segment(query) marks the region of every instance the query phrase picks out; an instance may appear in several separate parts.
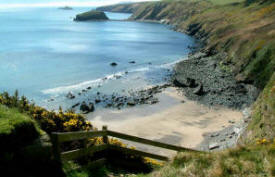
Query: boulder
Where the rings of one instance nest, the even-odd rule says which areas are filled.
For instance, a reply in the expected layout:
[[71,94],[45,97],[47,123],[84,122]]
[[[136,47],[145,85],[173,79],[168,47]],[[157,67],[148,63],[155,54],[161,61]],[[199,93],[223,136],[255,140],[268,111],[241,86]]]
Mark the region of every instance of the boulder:
[[189,87],[194,88],[198,86],[198,83],[197,85],[195,79],[189,78],[188,77],[186,78],[176,77],[173,82],[175,86],[182,87]]
[[113,62],[109,65],[113,66],[117,66],[117,63]]
[[69,99],[74,99],[76,97],[70,92],[65,96]]
[[108,18],[104,12],[100,11],[92,10],[93,11],[89,11],[81,14],[76,15],[75,19],[73,20],[76,21],[90,21],[94,20],[92,21],[104,20],[108,20]]
[[129,106],[135,106],[137,104],[133,101],[128,101],[127,104]]
[[72,108],[74,108],[80,105],[80,103],[77,103],[73,105]]
[[204,94],[203,85],[201,84],[196,88],[195,89],[193,92],[195,94],[200,96]]
[[80,110],[84,113],[86,113],[93,112],[95,109],[94,104],[93,103],[89,103],[89,104],[88,106],[84,100],[80,106]]
[[214,142],[215,143],[210,143],[209,146],[209,150],[211,150],[219,148],[220,146],[218,143]]

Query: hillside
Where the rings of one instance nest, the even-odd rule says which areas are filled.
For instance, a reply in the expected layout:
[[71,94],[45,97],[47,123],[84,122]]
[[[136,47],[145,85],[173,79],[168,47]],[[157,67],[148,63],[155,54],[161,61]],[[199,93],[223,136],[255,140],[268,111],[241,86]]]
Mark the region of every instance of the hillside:
[[144,4],[146,3],[127,3],[125,4],[112,5],[106,6],[102,6],[97,8],[96,10],[102,11],[115,12],[132,13],[134,13],[138,8]]
[[[125,9],[135,7],[134,13],[129,20],[137,20],[141,21],[152,20],[172,25],[176,31],[184,32],[196,37],[204,44],[204,51],[208,51],[209,56],[218,53],[223,53],[226,55],[219,62],[219,66],[224,70],[233,74],[237,82],[253,84],[260,89],[263,90],[253,107],[253,118],[248,128],[244,138],[241,139],[247,143],[253,143],[256,138],[267,138],[272,139],[275,135],[275,127],[274,123],[275,115],[274,103],[275,67],[275,4],[273,0],[265,1],[258,0],[256,1],[249,0],[245,1],[226,1],[222,4],[215,0],[207,1],[199,1],[184,0],[180,1],[172,1],[152,2],[130,5]],[[106,11],[109,8],[105,7]]]

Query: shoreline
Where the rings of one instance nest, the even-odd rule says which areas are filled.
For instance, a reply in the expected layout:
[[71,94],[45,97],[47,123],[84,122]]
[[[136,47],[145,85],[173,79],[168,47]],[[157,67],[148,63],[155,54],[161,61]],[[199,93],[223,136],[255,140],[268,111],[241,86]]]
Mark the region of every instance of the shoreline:
[[[240,111],[218,106],[210,107],[200,104],[198,102],[190,100],[178,89],[174,87],[167,87],[161,92],[155,95],[159,100],[159,102],[153,105],[140,105],[138,106],[125,108],[120,110],[114,109],[107,109],[97,110],[93,113],[86,114],[86,117],[92,124],[99,128],[104,125],[107,125],[110,130],[118,131],[124,133],[163,142],[194,149],[206,151],[214,149],[216,150],[223,149],[229,146],[234,146],[241,131],[234,133],[234,137],[228,138],[226,141],[227,146],[221,145],[212,149],[211,146],[213,139],[208,137],[215,133],[224,131],[225,129],[232,134],[235,130],[237,125],[243,128],[243,113]],[[157,152],[163,154],[167,154],[171,156],[175,155],[173,151],[168,151],[157,148],[153,148],[135,143],[130,143],[129,145],[133,145],[140,149],[152,152]]]

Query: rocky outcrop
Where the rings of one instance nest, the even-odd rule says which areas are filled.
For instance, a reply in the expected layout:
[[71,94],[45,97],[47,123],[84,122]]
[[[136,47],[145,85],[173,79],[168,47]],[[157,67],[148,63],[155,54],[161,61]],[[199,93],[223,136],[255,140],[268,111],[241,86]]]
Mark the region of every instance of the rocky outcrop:
[[76,21],[93,21],[104,20],[108,20],[108,18],[104,12],[100,11],[92,10],[93,11],[89,11],[81,14],[76,15],[75,19],[73,20]]
[[63,6],[65,7],[61,7],[58,9],[63,10],[73,10],[73,8],[68,6]]
[[177,64],[175,68],[174,83],[177,86],[181,87],[184,91],[187,97],[201,102],[208,105],[222,105],[227,107],[241,109],[250,105],[255,101],[258,95],[258,90],[254,86],[249,84],[239,83],[235,80],[233,75],[224,71],[220,69],[218,61],[225,55],[219,54],[212,56],[208,56],[203,53],[199,53],[189,57],[189,60],[183,61]]
[[94,104],[92,103],[87,104],[84,100],[80,106],[80,110],[84,113],[87,114],[85,113],[93,112],[95,109]]

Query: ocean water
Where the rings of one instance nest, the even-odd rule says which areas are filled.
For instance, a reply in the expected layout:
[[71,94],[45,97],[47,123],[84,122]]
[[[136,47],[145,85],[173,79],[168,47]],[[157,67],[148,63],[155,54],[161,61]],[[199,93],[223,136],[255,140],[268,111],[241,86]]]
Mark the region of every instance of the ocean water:
[[[11,93],[18,89],[20,94],[26,96],[37,104],[50,109],[56,109],[60,106],[68,108],[77,102],[90,99],[98,92],[106,94],[119,93],[126,93],[130,90],[138,90],[150,86],[164,83],[166,79],[171,73],[171,69],[177,61],[186,57],[190,51],[189,46],[195,46],[195,40],[186,35],[170,30],[169,26],[153,23],[133,22],[116,20],[126,19],[132,14],[114,13],[107,13],[107,16],[115,21],[79,22],[74,22],[73,19],[77,14],[88,10],[92,8],[76,8],[73,10],[62,10],[55,8],[16,8],[14,9],[0,9],[0,91],[7,91]],[[70,91],[78,97],[73,100],[69,100],[64,96]],[[78,94],[88,87],[93,88],[79,96]],[[118,65],[114,67],[109,65],[115,61]],[[134,64],[128,63],[135,60]]]

